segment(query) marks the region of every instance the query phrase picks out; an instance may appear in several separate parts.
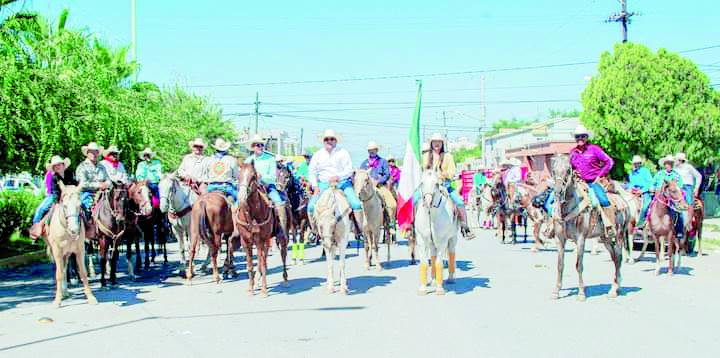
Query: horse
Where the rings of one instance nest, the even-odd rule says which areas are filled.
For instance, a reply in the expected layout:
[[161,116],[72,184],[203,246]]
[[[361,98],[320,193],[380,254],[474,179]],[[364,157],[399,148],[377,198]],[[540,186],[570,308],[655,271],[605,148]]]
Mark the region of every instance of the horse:
[[[381,229],[383,228],[385,215],[382,199],[376,187],[377,184],[369,177],[369,170],[355,170],[353,177],[353,183],[354,189],[362,203],[363,208],[362,213],[364,217],[362,231],[365,238],[365,269],[369,270],[374,256],[377,271],[381,271],[382,267],[379,256],[379,245]],[[391,240],[385,239],[388,249],[388,261],[389,256]]]
[[272,238],[276,237],[280,250],[283,267],[283,286],[288,287],[288,278],[286,262],[288,241],[277,213],[272,206],[268,198],[262,196],[261,191],[262,187],[253,164],[241,164],[239,170],[238,193],[239,204],[237,210],[237,225],[242,246],[246,254],[249,283],[248,293],[253,296],[255,287],[255,275],[253,266],[253,244],[258,248],[258,270],[260,274],[261,296],[267,297],[267,265],[268,251],[272,244]]
[[228,245],[228,257],[233,253],[230,247],[234,230],[234,225],[232,209],[228,201],[222,193],[214,192],[210,192],[201,195],[193,205],[190,223],[191,242],[190,249],[190,256],[187,264],[186,281],[188,285],[192,285],[193,269],[193,262],[201,241],[207,244],[211,258],[213,274],[213,279],[216,283],[220,283],[220,276],[218,272],[217,262],[217,258],[222,245],[223,239],[227,239]]
[[157,239],[160,253],[163,255],[165,264],[168,262],[167,257],[167,235],[163,221],[163,213],[153,204],[161,198],[155,198],[149,188],[146,181],[139,181],[131,184],[129,189],[132,195],[133,191],[143,201],[142,205],[148,205],[151,209],[137,215],[137,225],[141,231],[144,243],[145,260],[144,265],[145,269],[149,268],[151,262],[155,263],[156,252],[155,245],[156,237]]
[[279,169],[277,176],[276,185],[277,190],[285,193],[288,199],[290,212],[288,217],[291,224],[289,228],[286,232],[287,236],[293,241],[292,250],[293,260],[295,264],[304,265],[304,252],[309,226],[309,219],[307,211],[308,199],[302,186],[294,176],[287,166],[284,166]]
[[[661,269],[661,263],[664,258],[663,250],[664,246],[663,239],[667,239],[668,249],[668,276],[673,276],[675,268],[675,260],[677,257],[677,267],[680,267],[680,243],[676,235],[676,231],[675,224],[678,219],[673,217],[673,210],[676,215],[683,215],[678,211],[687,211],[691,209],[684,199],[684,195],[677,185],[675,181],[669,181],[657,192],[648,210],[648,222],[647,224],[649,236],[653,239],[655,245],[656,261],[656,267],[655,274],[659,276]],[[689,221],[685,219],[683,232],[687,232],[690,227]],[[688,218],[693,215],[687,215]]]
[[561,155],[553,157],[552,164],[552,171],[554,178],[554,191],[556,207],[554,214],[557,218],[553,223],[554,236],[559,240],[558,251],[557,282],[552,294],[553,299],[559,298],[559,292],[562,287],[562,279],[564,264],[565,244],[568,240],[576,242],[577,246],[576,268],[578,273],[578,300],[583,302],[586,298],[585,287],[582,276],[583,270],[583,260],[586,239],[597,234],[607,249],[614,264],[614,279],[609,293],[609,297],[617,297],[620,292],[621,277],[622,249],[626,231],[627,212],[621,212],[617,215],[615,221],[616,237],[608,237],[601,222],[600,208],[591,206],[588,197],[590,189],[585,182],[576,177],[572,169],[568,156]]
[[[126,212],[126,207],[128,203],[128,191],[123,184],[115,183],[111,189],[99,191],[96,198],[96,203],[92,209],[92,217],[96,225],[99,250],[101,274],[101,284],[103,287],[108,286],[105,277],[109,260],[110,271],[109,275],[110,283],[114,285],[117,283],[116,279],[117,263],[119,256],[119,249],[118,245],[126,232],[129,223]],[[128,250],[128,262],[129,276],[134,279],[134,272],[130,257],[130,253]]]
[[508,219],[511,212],[505,187],[502,182],[498,180],[495,185],[490,191],[492,199],[492,206],[487,209],[495,219],[497,227],[496,237],[500,237],[503,244],[505,243],[505,231],[506,233]]
[[[691,218],[690,229],[686,232],[685,239],[686,246],[685,249],[687,255],[691,255],[696,254],[700,256],[703,256],[702,247],[702,235],[704,215],[704,203],[700,197],[696,197],[693,204],[693,214]],[[697,244],[697,253],[695,247]]]
[[177,239],[181,258],[179,274],[182,278],[185,274],[187,252],[190,245],[190,222],[192,207],[198,196],[189,186],[183,184],[175,175],[171,174],[165,176],[160,180],[159,185],[160,198],[159,209],[163,214],[167,213],[171,229],[175,238]]
[[69,297],[66,285],[66,268],[68,259],[71,255],[75,256],[78,272],[83,285],[84,292],[89,305],[98,303],[90,288],[85,267],[82,260],[85,256],[85,229],[81,222],[81,207],[80,194],[77,187],[59,183],[62,193],[59,201],[52,210],[47,231],[47,235],[43,235],[46,242],[48,256],[55,262],[55,274],[56,290],[53,305],[60,308],[62,299]]
[[335,293],[334,285],[333,264],[336,248],[339,255],[340,281],[340,292],[343,294],[348,294],[348,287],[345,269],[345,253],[351,232],[352,223],[349,216],[352,210],[347,200],[342,192],[331,185],[331,187],[323,192],[318,199],[313,215],[323,247],[326,258],[328,272],[326,285],[328,294]]
[[443,260],[447,253],[449,270],[448,283],[453,283],[456,265],[456,248],[459,230],[459,224],[455,217],[454,206],[440,181],[436,172],[431,170],[425,170],[422,174],[420,187],[421,203],[417,208],[414,221],[415,231],[420,249],[420,285],[418,293],[422,295],[427,294],[427,278],[428,260],[430,260],[431,272],[435,280],[436,288],[435,293],[441,295],[445,293],[443,286]]

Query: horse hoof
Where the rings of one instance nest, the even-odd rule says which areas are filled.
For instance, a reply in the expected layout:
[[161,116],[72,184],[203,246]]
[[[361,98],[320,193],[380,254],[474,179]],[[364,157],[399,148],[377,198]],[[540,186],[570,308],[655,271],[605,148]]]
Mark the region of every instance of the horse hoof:
[[60,308],[61,306],[61,300],[57,300],[57,299],[53,301],[53,306],[56,308]]
[[327,288],[326,293],[329,295],[334,293],[335,292],[334,288]]
[[435,294],[438,295],[445,295],[445,293],[446,293],[444,289],[445,288],[439,287],[435,290]]
[[535,253],[539,252],[537,251],[539,250],[535,247],[532,247],[530,250],[530,252]]
[[586,296],[584,295],[578,295],[577,297],[577,301],[581,302],[585,302],[586,300]]
[[287,281],[283,281],[282,283],[282,287],[287,288],[289,287],[289,282]]
[[557,292],[553,292],[551,295],[551,299],[554,300],[558,300],[559,298],[559,294]]
[[339,292],[343,295],[348,295],[349,292],[347,287],[341,287]]
[[418,289],[418,292],[417,292],[419,296],[425,296],[427,295],[427,291],[426,287],[422,286]]
[[87,300],[87,303],[91,305],[97,305],[98,303],[97,299],[93,296],[89,296]]
[[377,264],[376,267],[376,272],[381,272],[383,269],[381,264]]
[[260,297],[263,298],[268,298],[269,296],[267,291],[266,290],[262,290],[260,294]]
[[612,291],[608,293],[609,298],[617,298],[618,296],[618,292],[616,290],[612,290]]

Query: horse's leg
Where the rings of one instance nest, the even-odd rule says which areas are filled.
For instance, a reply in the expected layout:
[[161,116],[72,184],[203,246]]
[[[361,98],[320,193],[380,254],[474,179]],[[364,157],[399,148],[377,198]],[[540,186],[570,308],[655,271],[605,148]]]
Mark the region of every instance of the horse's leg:
[[132,259],[132,243],[133,239],[131,238],[127,238],[126,243],[126,258],[128,270],[128,276],[133,282],[136,279]]
[[80,277],[88,303],[93,305],[98,303],[90,288],[82,257],[86,256],[85,255],[84,250],[84,243],[77,244],[77,251],[80,251],[75,255],[76,259],[76,264],[77,264]]
[[94,265],[93,258],[95,254],[93,251],[93,247],[91,243],[87,243],[83,244],[85,245],[86,251],[87,262],[89,275],[91,279],[96,277],[95,267]]
[[117,270],[117,266],[119,258],[119,246],[117,240],[111,240],[112,250],[112,256],[110,259],[110,281],[112,285],[117,285],[117,276],[116,278]]
[[153,234],[147,235],[146,228],[145,226],[141,226],[139,230],[143,232],[144,249],[144,253],[145,259],[144,266],[146,270],[149,269],[150,261],[150,250],[151,242],[153,239]]
[[193,269],[193,263],[195,256],[198,251],[199,241],[199,235],[192,235],[189,256],[187,263],[187,271],[185,274],[188,285],[192,285]]
[[135,271],[140,271],[142,267],[142,259],[140,247],[140,241],[143,240],[144,242],[144,235],[142,231],[139,226],[135,223],[135,230],[137,235],[133,236],[133,240],[135,247]]
[[434,257],[435,259],[433,263],[434,275],[436,287],[435,293],[438,295],[444,295],[445,291],[443,287],[443,275],[444,265],[443,263],[444,253],[441,246],[436,252]]
[[613,242],[610,240],[604,243],[604,244],[614,264],[615,272],[612,286],[608,294],[610,298],[614,298],[618,296],[620,292],[621,278],[622,251],[624,249],[617,242]]
[[586,237],[582,234],[578,237],[577,246],[576,268],[578,275],[578,295],[577,299],[580,301],[585,301],[586,297],[584,281],[582,276],[584,267],[583,266],[583,262],[585,246]]
[[61,302],[63,298],[63,286],[65,283],[65,269],[66,264],[64,255],[58,251],[62,251],[57,246],[57,250],[53,250],[53,258],[55,262],[55,271],[56,291],[55,298],[52,304],[57,308],[61,307]]
[[218,232],[213,233],[213,237],[211,245],[211,252],[212,250],[211,258],[213,275],[213,279],[218,285],[220,282],[220,277],[218,269],[217,258],[218,258],[222,243],[222,233]]
[[251,297],[254,293],[254,287],[255,279],[253,257],[253,250],[252,252],[253,242],[251,238],[249,239],[242,239],[242,245],[245,251],[246,257],[246,261],[248,276],[248,293]]
[[346,245],[342,244],[344,245],[339,245],[338,252],[339,250],[339,258],[340,280],[340,293],[346,295],[347,295],[349,291],[348,286],[345,267],[346,259]]
[[668,237],[668,277],[672,277],[674,273],[674,269],[675,255],[678,254],[679,256],[678,241],[677,237],[673,231]]
[[260,274],[260,294],[262,298],[268,297],[267,286],[267,262],[268,250],[269,246],[272,246],[272,238],[266,239],[268,240],[263,239],[259,240],[258,251],[258,270]]
[[456,260],[456,253],[454,247],[453,249],[448,251],[448,269],[449,273],[447,281],[448,284],[452,284],[455,282]]
[[565,238],[561,235],[557,235],[558,241],[558,247],[557,276],[556,285],[551,297],[554,299],[559,299],[559,292],[562,287],[562,279],[564,266],[565,244]]
[[374,256],[376,268],[376,271],[379,272],[382,270],[382,266],[381,261],[379,255],[380,235],[379,234],[380,230],[378,229],[377,228],[373,234],[373,242]]
[[334,285],[333,266],[333,262],[335,258],[334,252],[332,244],[326,243],[323,238],[323,247],[325,254],[326,258],[327,272],[327,277],[326,281],[327,293],[330,294],[334,293]]
[[105,275],[107,271],[108,241],[104,235],[100,237],[99,244],[100,263],[101,271],[101,286],[105,288],[107,284],[106,282]]
[[372,242],[371,244],[372,236],[367,232],[365,232],[364,235],[366,239],[364,242],[365,262],[365,270],[368,271],[370,267],[371,256],[371,250]]
[[281,258],[283,266],[283,281],[282,285],[283,287],[287,287],[289,286],[287,269],[287,263],[288,249],[289,239],[286,237],[280,241],[280,250]]

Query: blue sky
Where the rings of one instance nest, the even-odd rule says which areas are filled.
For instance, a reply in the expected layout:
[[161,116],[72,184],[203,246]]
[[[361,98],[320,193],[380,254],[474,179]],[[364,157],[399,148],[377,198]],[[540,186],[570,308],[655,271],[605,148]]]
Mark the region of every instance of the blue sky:
[[[283,128],[296,136],[305,127],[305,143],[317,142],[317,135],[324,127],[334,127],[344,134],[345,144],[357,158],[363,154],[365,143],[372,138],[382,144],[387,152],[397,155],[402,153],[416,91],[415,78],[383,80],[271,85],[246,85],[256,83],[333,79],[469,71],[594,61],[620,39],[620,26],[603,21],[620,7],[618,0],[496,1],[375,1],[230,1],[138,0],[138,58],[141,68],[138,78],[168,86],[178,84],[221,105],[225,114],[250,112],[256,91],[260,92],[261,110],[274,116],[262,119],[261,128]],[[595,74],[595,64],[566,67],[486,73],[485,80],[488,124],[500,118],[539,116],[553,109],[581,108],[578,99],[586,82],[584,78]],[[629,39],[652,47],[679,51],[720,44],[720,27],[717,23],[720,6],[716,1],[694,0],[683,4],[667,0],[629,0],[629,10],[642,12],[630,26]],[[428,126],[427,135],[440,129],[443,110],[451,127],[449,137],[476,137],[480,123],[480,104],[447,102],[480,102],[481,73],[460,75],[423,77],[424,95],[423,123]],[[23,8],[38,11],[54,19],[65,6],[70,9],[69,27],[87,29],[114,46],[127,46],[130,40],[130,1],[68,1],[28,0],[2,12]],[[720,47],[685,54],[705,69],[714,84],[720,82]],[[238,126],[248,126],[250,117],[235,117]]]

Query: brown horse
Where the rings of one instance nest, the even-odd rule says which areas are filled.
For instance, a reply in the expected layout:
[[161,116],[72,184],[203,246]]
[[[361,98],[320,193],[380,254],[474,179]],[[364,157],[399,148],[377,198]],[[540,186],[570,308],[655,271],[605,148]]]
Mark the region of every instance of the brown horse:
[[[164,263],[167,263],[167,250],[166,246],[167,240],[167,233],[163,221],[163,214],[158,207],[153,207],[153,195],[146,181],[139,181],[131,184],[128,190],[129,194],[140,207],[140,211],[136,213],[137,226],[141,231],[144,244],[144,254],[145,258],[144,265],[145,269],[149,268],[151,262],[155,264],[155,258],[157,254],[155,247],[156,239],[159,247],[160,252],[164,258]],[[160,198],[155,198],[155,200],[160,200]]]
[[288,240],[282,227],[278,216],[268,199],[261,194],[261,186],[253,164],[242,164],[239,169],[238,192],[239,205],[237,211],[237,224],[242,246],[246,254],[249,283],[248,293],[254,295],[255,277],[253,265],[253,244],[258,248],[258,270],[261,276],[261,296],[267,297],[267,263],[268,251],[272,244],[272,238],[276,237],[280,251],[283,265],[283,286],[288,286],[288,277],[286,264]]
[[686,233],[685,238],[686,247],[685,250],[687,255],[692,255],[696,253],[700,256],[703,256],[702,247],[702,237],[704,214],[704,203],[700,197],[696,197],[693,204],[693,213],[691,219],[690,228]]
[[495,222],[497,226],[497,230],[496,237],[501,237],[501,243],[505,244],[505,237],[508,221],[511,216],[511,210],[507,194],[505,190],[505,187],[499,179],[491,190],[491,196],[493,201],[491,205],[488,209],[491,215],[495,217]]
[[[676,181],[669,181],[657,192],[653,201],[648,210],[648,233],[654,242],[656,257],[656,267],[655,274],[659,276],[661,269],[661,263],[664,258],[663,250],[664,246],[664,240],[667,240],[668,250],[668,275],[673,276],[675,268],[675,260],[677,257],[677,267],[680,267],[680,243],[676,234],[675,223],[679,219],[673,215],[682,215],[681,211],[686,211],[691,209],[684,199],[683,193],[677,186]],[[689,223],[685,219],[685,231],[690,227]],[[692,216],[687,214],[686,218]]]
[[277,190],[286,194],[289,204],[288,226],[286,229],[286,233],[289,239],[293,240],[293,247],[292,251],[295,264],[304,265],[304,250],[310,228],[309,217],[307,211],[307,207],[309,200],[301,183],[295,178],[290,170],[286,165],[279,169],[277,176],[276,185]]
[[[92,212],[92,216],[97,230],[95,237],[98,239],[101,273],[101,284],[104,288],[107,284],[105,277],[106,276],[108,259],[110,263],[110,271],[109,275],[110,283],[114,285],[117,283],[116,279],[117,263],[119,256],[119,249],[118,245],[126,231],[128,224],[126,209],[128,201],[128,190],[121,184],[114,184],[112,189],[98,192]],[[134,275],[131,269],[130,275],[132,279]],[[132,269],[131,264],[128,265]]]
[[212,264],[213,274],[213,278],[216,283],[220,283],[220,276],[218,272],[217,259],[219,253],[224,239],[228,240],[228,256],[231,257],[231,244],[234,227],[232,210],[226,198],[222,193],[215,192],[212,192],[201,195],[193,205],[190,229],[192,239],[186,275],[187,283],[192,285],[193,269],[193,262],[201,240],[208,246]]

